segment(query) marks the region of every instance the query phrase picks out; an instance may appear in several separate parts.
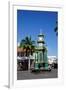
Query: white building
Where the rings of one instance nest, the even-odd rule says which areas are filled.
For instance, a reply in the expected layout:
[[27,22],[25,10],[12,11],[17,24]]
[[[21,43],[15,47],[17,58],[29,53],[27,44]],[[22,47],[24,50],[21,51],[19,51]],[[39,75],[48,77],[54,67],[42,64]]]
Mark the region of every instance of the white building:
[[48,64],[57,63],[58,61],[57,62],[57,57],[55,56],[48,56]]

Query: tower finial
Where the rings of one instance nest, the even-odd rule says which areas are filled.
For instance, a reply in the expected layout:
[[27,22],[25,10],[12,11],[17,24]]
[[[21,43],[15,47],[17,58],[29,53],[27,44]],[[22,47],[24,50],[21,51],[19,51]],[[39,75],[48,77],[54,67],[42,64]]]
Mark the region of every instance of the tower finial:
[[40,29],[40,34],[42,34],[42,29]]

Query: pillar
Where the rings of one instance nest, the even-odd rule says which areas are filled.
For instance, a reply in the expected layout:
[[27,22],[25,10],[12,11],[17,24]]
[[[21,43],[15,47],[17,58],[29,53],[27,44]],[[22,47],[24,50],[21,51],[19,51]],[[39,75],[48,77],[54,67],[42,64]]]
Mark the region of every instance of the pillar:
[[44,54],[45,60],[45,69],[49,68],[48,67],[48,60],[47,55],[47,51],[46,49]]
[[29,57],[28,66],[29,71],[30,69],[30,59]]
[[35,69],[38,69],[38,65],[37,56],[37,52],[35,55]]

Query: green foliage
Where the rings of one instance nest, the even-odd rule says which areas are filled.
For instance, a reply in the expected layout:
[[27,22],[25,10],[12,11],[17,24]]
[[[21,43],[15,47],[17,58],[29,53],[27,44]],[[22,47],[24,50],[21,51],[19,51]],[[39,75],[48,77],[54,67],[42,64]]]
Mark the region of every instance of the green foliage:
[[20,44],[20,48],[21,47],[24,49],[26,49],[26,56],[28,52],[28,50],[31,55],[32,55],[32,54],[35,49],[35,41],[32,41],[31,37],[32,36],[28,37],[28,36],[24,38],[26,39],[21,40]]

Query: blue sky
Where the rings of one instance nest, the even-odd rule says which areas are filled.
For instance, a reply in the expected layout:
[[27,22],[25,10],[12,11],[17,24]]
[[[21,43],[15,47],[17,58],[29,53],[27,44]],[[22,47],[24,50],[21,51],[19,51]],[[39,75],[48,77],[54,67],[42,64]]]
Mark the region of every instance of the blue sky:
[[42,29],[42,34],[43,32],[45,36],[44,39],[48,49],[48,55],[50,56],[54,55],[52,56],[57,56],[57,40],[58,36],[57,38],[55,31],[54,33],[54,27],[55,27],[58,15],[58,13],[57,12],[45,11],[35,11],[21,10],[17,10],[17,42],[19,42],[27,36],[31,36],[32,38],[32,40],[37,40],[37,36],[40,32],[40,29]]

